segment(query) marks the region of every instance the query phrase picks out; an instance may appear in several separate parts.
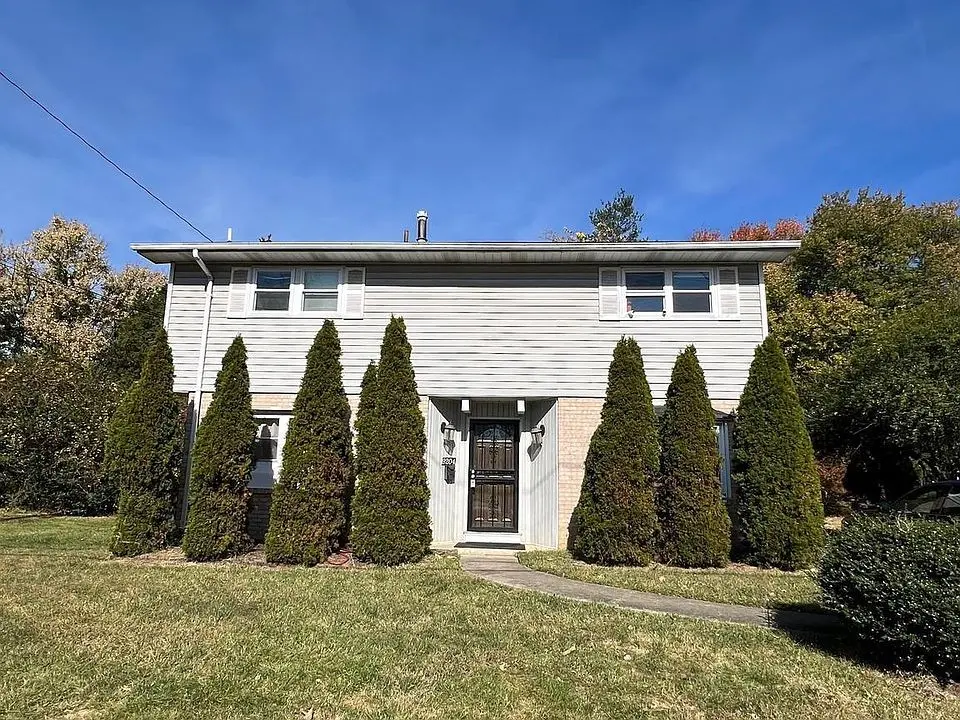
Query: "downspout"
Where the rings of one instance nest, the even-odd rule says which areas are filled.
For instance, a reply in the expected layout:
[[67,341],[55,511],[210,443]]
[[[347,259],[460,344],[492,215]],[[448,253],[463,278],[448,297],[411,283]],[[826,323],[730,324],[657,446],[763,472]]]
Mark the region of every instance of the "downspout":
[[758,263],[758,272],[761,312],[762,340],[765,340],[769,334],[768,315],[767,303],[764,273],[764,263]]
[[190,459],[188,465],[188,470],[184,484],[184,496],[181,505],[181,526],[185,526],[188,506],[190,468],[192,468],[192,450],[199,424],[203,379],[212,301],[214,277],[199,253],[199,249],[193,248],[192,255],[207,279],[205,293],[205,300],[196,373],[196,378],[193,396],[193,416],[191,420],[189,444]]

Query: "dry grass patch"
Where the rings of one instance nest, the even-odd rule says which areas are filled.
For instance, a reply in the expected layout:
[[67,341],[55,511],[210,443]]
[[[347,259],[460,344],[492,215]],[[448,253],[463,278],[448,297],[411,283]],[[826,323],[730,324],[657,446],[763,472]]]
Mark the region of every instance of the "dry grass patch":
[[39,549],[17,549],[20,532],[35,547],[39,527],[4,523],[0,532],[0,718],[202,718],[296,718],[311,710],[314,718],[739,718],[960,718],[960,704],[926,680],[895,678],[806,648],[770,630],[631,613],[512,590],[474,580],[461,571],[454,557],[434,557],[414,566],[341,572],[298,568],[266,573],[261,566],[240,564],[157,566],[115,562],[93,549],[109,532],[109,521],[55,521],[65,538],[59,554],[45,540]]

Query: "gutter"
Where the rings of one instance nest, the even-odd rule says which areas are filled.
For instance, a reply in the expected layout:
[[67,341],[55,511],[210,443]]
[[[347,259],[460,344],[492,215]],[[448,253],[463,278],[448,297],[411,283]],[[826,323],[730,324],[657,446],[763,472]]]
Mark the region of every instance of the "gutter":
[[192,248],[192,257],[205,275],[207,279],[205,291],[205,301],[196,373],[196,378],[193,396],[194,400],[193,416],[190,428],[190,434],[188,447],[190,456],[184,481],[184,496],[181,505],[181,512],[180,525],[185,528],[189,501],[189,489],[190,469],[192,465],[192,449],[199,425],[202,388],[211,312],[214,280],[213,275],[201,256],[197,248]]

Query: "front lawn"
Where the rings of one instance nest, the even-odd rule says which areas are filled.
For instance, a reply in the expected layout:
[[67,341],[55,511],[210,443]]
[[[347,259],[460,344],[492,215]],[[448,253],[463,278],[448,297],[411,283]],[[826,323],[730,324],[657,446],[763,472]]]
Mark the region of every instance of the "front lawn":
[[110,530],[110,519],[27,519],[0,524],[0,717],[31,718],[294,718],[312,707],[315,718],[680,718],[705,717],[960,718],[960,702],[924,678],[896,678],[810,649],[770,630],[634,613],[501,588],[467,577],[451,557],[433,557],[418,565],[396,569],[272,569],[239,564],[159,566],[107,559],[104,549]]
[[814,610],[819,609],[820,592],[810,573],[766,570],[742,566],[734,566],[722,569],[683,569],[654,564],[645,568],[596,566],[574,560],[566,551],[532,551],[519,554],[520,562],[530,568],[560,576],[592,583],[701,600],[759,607],[771,607]]

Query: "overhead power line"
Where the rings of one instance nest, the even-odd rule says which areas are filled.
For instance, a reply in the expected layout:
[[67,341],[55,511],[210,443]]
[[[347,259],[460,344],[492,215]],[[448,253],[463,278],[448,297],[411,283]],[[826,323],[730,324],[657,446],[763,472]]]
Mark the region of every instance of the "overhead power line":
[[110,158],[103,152],[83,137],[18,83],[0,70],[0,76],[11,85],[90,149],[170,212],[185,223],[197,233],[209,242],[214,242],[212,238],[202,231],[193,223],[173,208]]

